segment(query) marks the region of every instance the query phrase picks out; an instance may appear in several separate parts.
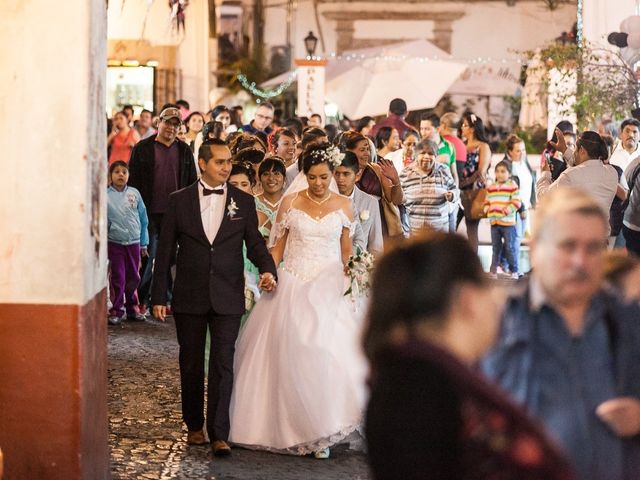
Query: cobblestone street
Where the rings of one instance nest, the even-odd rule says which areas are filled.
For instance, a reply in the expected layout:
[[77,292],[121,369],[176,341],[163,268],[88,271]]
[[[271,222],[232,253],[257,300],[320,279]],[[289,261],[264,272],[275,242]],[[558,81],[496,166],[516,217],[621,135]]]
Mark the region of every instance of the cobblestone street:
[[339,447],[332,451],[332,459],[321,461],[308,457],[293,457],[235,449],[231,458],[214,459],[208,447],[192,447],[186,445],[186,431],[181,420],[178,361],[178,349],[173,322],[170,318],[166,324],[149,320],[138,323],[129,322],[109,329],[109,406],[111,466],[113,479],[204,479],[233,480],[288,479],[321,480],[338,479],[365,480],[370,478],[364,455]]

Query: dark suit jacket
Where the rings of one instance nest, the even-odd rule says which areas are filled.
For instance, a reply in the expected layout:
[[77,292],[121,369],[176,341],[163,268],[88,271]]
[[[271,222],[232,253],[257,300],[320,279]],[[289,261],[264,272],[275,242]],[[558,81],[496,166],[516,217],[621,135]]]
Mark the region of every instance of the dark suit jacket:
[[[147,208],[152,204],[153,193],[154,189],[155,143],[156,134],[137,143],[133,148],[129,163],[129,171],[130,175],[128,185],[138,189]],[[179,189],[187,187],[197,180],[197,174],[193,154],[187,144],[181,141],[176,139],[178,147],[180,163],[179,163],[178,186]]]
[[[193,184],[170,195],[168,209],[164,216],[155,262],[152,295],[152,305],[166,305],[167,280],[173,253],[178,249],[172,306],[174,313],[205,314],[212,308],[219,315],[242,315],[245,311],[243,241],[246,245],[248,257],[261,273],[269,272],[276,276],[276,267],[259,230],[254,198],[231,185],[227,185],[227,195],[223,219],[213,243],[208,242],[201,219],[199,200],[198,183]],[[235,201],[237,208],[235,215],[230,216],[228,209],[231,199]]]

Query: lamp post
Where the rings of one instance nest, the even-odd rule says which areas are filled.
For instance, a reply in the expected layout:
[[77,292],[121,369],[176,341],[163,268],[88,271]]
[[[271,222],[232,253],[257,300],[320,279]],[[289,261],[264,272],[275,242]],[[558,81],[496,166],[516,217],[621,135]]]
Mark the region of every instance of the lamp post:
[[316,55],[316,50],[318,39],[311,31],[304,39],[304,43],[307,56],[303,59],[296,59],[295,61],[297,72],[298,95],[297,108],[297,116],[304,116],[308,117],[315,113],[321,115],[324,121],[325,79],[325,67],[328,61]]

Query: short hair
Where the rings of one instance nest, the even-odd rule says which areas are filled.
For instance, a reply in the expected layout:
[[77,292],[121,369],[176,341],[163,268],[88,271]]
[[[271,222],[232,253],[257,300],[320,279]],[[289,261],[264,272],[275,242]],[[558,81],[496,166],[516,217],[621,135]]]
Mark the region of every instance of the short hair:
[[507,152],[511,151],[515,145],[519,144],[524,142],[524,140],[518,136],[514,134],[511,134],[507,139],[505,144],[505,148]]
[[640,129],[640,121],[634,118],[626,118],[621,124],[620,128],[620,132],[622,132],[626,126],[631,125],[632,125]]
[[206,164],[213,156],[211,146],[220,146],[228,148],[228,145],[223,141],[219,139],[206,139],[199,148],[198,153],[198,159],[202,158]]
[[384,126],[379,128],[375,138],[375,145],[378,150],[384,147],[385,143],[388,143],[394,128],[389,126]]
[[366,137],[360,133],[352,131],[344,132],[340,139],[340,144],[345,148],[340,148],[342,149],[351,150],[355,148],[357,144],[363,141],[367,141]]
[[224,128],[222,123],[218,121],[211,121],[205,123],[201,132],[202,132],[203,141],[209,139],[209,135],[211,135],[217,139],[221,139],[222,133],[224,132]]
[[134,109],[133,106],[131,104],[127,104],[123,106],[122,111],[124,112],[126,110],[131,110],[133,113]]
[[267,102],[262,102],[256,106],[258,107],[256,108],[265,107],[271,111],[275,111],[275,109],[274,105],[270,102],[266,101]]
[[389,105],[389,111],[394,114],[401,116],[406,114],[408,110],[406,102],[400,98],[394,98]]
[[199,116],[202,118],[203,124],[203,128],[204,126],[205,120],[204,115],[200,112],[191,112],[187,117],[184,122],[185,125],[187,129],[188,132],[189,130],[189,125],[188,125],[191,118],[195,116]]
[[494,169],[495,172],[499,167],[502,167],[506,169],[510,176],[512,174],[512,170],[510,162],[504,160],[500,160],[495,166]]
[[301,156],[302,162],[302,170],[306,176],[312,167],[324,163],[329,167],[330,171],[334,171],[334,164],[330,161],[328,155],[323,155],[332,145],[328,141],[317,145],[314,145],[303,151]]
[[330,124],[328,124],[324,126],[324,127],[327,137],[330,143],[333,143],[340,132],[340,130],[336,125]]
[[339,167],[342,167],[350,169],[357,174],[360,169],[360,166],[356,155],[350,151],[346,151],[344,155],[343,159]]
[[143,109],[142,111],[141,109],[140,116],[144,113],[148,113],[152,116],[153,116],[153,112],[147,109]]
[[420,141],[422,137],[418,131],[412,128],[408,128],[400,135],[400,139],[404,142],[409,136],[414,136],[416,137],[418,141]]
[[607,160],[609,156],[609,150],[605,141],[596,131],[584,131],[581,135],[577,143],[577,150],[580,146],[585,149],[591,159]]
[[441,123],[441,121],[440,117],[436,114],[432,112],[426,112],[428,113],[423,113],[420,118],[420,121],[430,121],[433,127],[439,127]]
[[459,126],[460,120],[459,116],[454,112],[445,112],[440,118],[441,125],[444,125],[445,128],[452,130],[457,130]]
[[451,308],[456,300],[457,287],[468,285],[483,287],[487,286],[487,280],[477,253],[471,247],[467,240],[458,234],[429,231],[408,241],[399,243],[378,261],[373,276],[367,319],[363,340],[365,353],[370,360],[375,360],[380,352],[392,345],[394,333],[399,331],[409,339],[420,337],[419,326],[426,324],[438,328],[444,327]]
[[229,142],[230,149],[232,154],[234,155],[241,150],[254,147],[256,142],[260,144],[266,152],[267,148],[265,142],[258,136],[242,132],[242,134],[232,138]]
[[326,132],[322,129],[318,127],[307,127],[303,132],[301,140],[301,145],[304,150],[308,144],[313,141],[317,139],[322,137],[327,136]]
[[241,162],[239,163],[233,163],[229,177],[241,174],[246,175],[252,187],[257,184],[255,172],[250,163],[246,162]]
[[365,116],[360,119],[357,122],[355,127],[355,131],[359,133],[361,133],[363,129],[367,127],[371,121],[375,121],[374,117],[369,116]]
[[278,143],[279,139],[283,136],[293,139],[294,141],[296,140],[296,136],[295,132],[287,128],[280,128],[274,133],[272,138],[274,147]]
[[537,205],[535,212],[535,223],[536,227],[532,233],[533,239],[537,240],[543,238],[549,230],[552,230],[557,223],[557,217],[562,214],[570,214],[574,213],[589,216],[594,216],[598,218],[602,221],[604,231],[607,232],[609,227],[608,215],[592,197],[583,190],[576,188],[563,186],[554,189],[547,193]]
[[316,113],[312,113],[310,116],[310,118],[316,117],[322,119],[322,116],[320,114]]
[[426,151],[430,151],[434,156],[438,155],[439,148],[436,143],[429,139],[425,138],[418,143],[415,148],[415,152],[418,153]]
[[283,159],[277,156],[272,156],[264,159],[260,165],[258,171],[259,176],[261,176],[265,173],[270,171],[281,173],[285,178],[286,174],[286,168],[285,163]]
[[614,287],[621,288],[625,277],[634,271],[635,269],[640,268],[640,259],[621,250],[615,250],[607,253],[604,264],[604,273],[605,277]]
[[178,100],[174,103],[179,107],[182,107],[188,110],[190,109],[190,105],[189,104],[186,100],[182,99]]
[[129,167],[127,163],[123,160],[115,160],[109,167],[108,174],[109,180],[114,170],[118,167],[122,167],[129,171]]

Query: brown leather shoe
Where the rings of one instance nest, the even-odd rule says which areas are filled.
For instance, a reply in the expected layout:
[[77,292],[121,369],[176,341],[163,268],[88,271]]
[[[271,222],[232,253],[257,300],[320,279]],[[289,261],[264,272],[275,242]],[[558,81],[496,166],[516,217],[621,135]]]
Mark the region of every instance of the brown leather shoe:
[[203,445],[208,443],[203,430],[197,431],[188,431],[187,438],[187,445]]
[[229,445],[225,441],[219,440],[215,440],[212,444],[212,451],[215,456],[227,456],[231,455],[231,449]]

